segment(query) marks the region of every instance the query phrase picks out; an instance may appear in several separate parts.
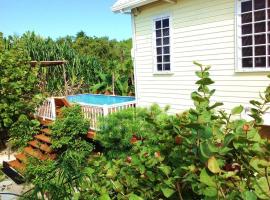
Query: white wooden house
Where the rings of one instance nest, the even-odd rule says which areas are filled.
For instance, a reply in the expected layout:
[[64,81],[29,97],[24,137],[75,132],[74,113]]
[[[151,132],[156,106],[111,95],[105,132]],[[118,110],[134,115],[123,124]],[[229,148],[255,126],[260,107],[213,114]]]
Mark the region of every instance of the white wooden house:
[[[180,112],[193,106],[190,96],[191,92],[196,89],[195,81],[197,80],[195,73],[196,68],[193,64],[193,60],[211,66],[211,76],[215,83],[214,87],[217,91],[212,100],[225,102],[224,108],[229,109],[242,103],[247,111],[250,107],[249,100],[259,98],[259,92],[263,92],[265,88],[270,82],[266,76],[270,70],[270,0],[118,0],[112,7],[113,12],[131,14],[133,31],[133,53],[135,69],[136,89],[137,102],[139,106],[147,106],[157,102],[160,106],[171,105],[171,112]],[[270,124],[270,117],[266,117],[266,124]]]

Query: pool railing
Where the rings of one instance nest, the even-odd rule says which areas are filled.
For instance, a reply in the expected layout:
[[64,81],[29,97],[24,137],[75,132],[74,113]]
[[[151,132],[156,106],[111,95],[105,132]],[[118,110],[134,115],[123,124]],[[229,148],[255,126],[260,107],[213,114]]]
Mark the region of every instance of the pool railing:
[[[98,120],[103,117],[119,111],[127,109],[132,107],[136,107],[136,102],[135,100],[133,101],[128,101],[126,102],[109,105],[98,105],[94,104],[78,103],[81,106],[84,117],[89,120],[90,124],[90,128],[93,130],[97,130],[98,128]],[[56,118],[56,112],[55,97],[51,97],[46,99],[41,106],[37,109],[36,116],[43,119],[44,120],[48,119],[49,120],[55,120]]]

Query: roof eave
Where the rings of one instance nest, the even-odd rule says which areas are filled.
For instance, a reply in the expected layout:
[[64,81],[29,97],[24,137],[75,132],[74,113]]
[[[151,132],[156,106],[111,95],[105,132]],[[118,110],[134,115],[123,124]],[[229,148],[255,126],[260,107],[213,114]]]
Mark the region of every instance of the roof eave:
[[149,4],[158,0],[144,0],[136,3],[132,3],[134,4],[128,3],[124,4],[115,6],[115,4],[111,9],[112,11],[116,13],[123,13],[130,12],[132,9],[137,8],[141,6]]

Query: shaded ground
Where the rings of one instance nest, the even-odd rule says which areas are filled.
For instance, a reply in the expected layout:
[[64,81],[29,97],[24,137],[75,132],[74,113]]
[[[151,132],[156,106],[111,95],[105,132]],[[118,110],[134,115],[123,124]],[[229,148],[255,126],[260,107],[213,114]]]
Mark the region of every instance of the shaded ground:
[[[9,178],[3,175],[1,171],[0,174],[0,200],[14,200],[18,199],[18,196],[3,194],[4,193],[10,193],[19,195],[22,194],[30,188],[29,186],[23,184],[19,185],[18,185],[13,181]],[[16,159],[15,158],[14,156],[15,152],[10,152],[10,156],[7,149],[6,149],[0,152],[0,167],[2,166],[2,162],[4,161],[8,161]]]

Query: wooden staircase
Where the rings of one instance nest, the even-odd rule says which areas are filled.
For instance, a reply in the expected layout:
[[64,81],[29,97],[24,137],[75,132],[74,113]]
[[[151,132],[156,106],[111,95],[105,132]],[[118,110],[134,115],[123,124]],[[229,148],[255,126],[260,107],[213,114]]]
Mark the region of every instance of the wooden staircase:
[[[46,160],[50,159],[52,160],[56,159],[57,155],[53,150],[51,147],[52,142],[51,141],[51,131],[49,128],[49,124],[50,126],[53,122],[54,121],[38,118],[40,122],[41,126],[41,128],[38,134],[33,136],[33,140],[28,142],[28,146],[24,148],[22,152],[16,155],[15,156],[16,160],[14,160],[7,162],[3,162],[3,166],[2,171],[8,176],[12,179],[18,184],[20,184],[24,182],[23,177],[24,171],[25,173],[27,163],[30,157],[32,157],[36,158],[40,160]],[[56,112],[58,117],[61,113],[61,108],[65,106],[71,106],[65,98],[55,98]]]

